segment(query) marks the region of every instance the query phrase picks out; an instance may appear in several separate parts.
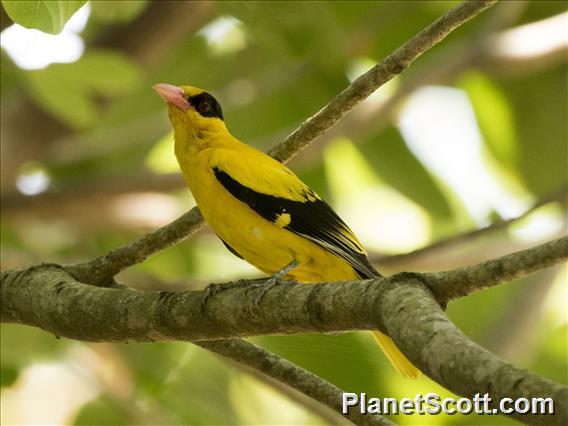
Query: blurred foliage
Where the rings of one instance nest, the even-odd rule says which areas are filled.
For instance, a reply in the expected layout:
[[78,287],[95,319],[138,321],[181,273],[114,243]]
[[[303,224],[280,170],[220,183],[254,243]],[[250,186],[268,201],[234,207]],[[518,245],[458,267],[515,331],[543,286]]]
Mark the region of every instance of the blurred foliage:
[[[1,55],[2,161],[2,269],[14,268],[42,262],[66,263],[92,258],[166,223],[195,203],[179,184],[158,184],[176,169],[172,152],[170,127],[164,105],[150,88],[157,82],[197,85],[213,93],[222,103],[228,127],[235,136],[263,150],[275,144],[342,90],[364,64],[381,59],[451,7],[452,1],[217,2],[89,1],[90,17],[81,35],[86,49],[79,60],[35,70],[19,69],[3,48]],[[8,424],[22,419],[14,412],[19,394],[28,407],[37,396],[24,393],[29,380],[46,380],[33,371],[40,364],[60,365],[93,392],[67,414],[67,424],[326,424],[323,420],[236,367],[199,348],[183,343],[108,345],[71,342],[28,327],[3,325],[1,349],[2,422]],[[369,249],[396,254],[465,230],[477,223],[456,194],[412,152],[400,130],[400,118],[413,98],[408,79],[432,74],[477,46],[467,46],[488,35],[490,15],[510,16],[505,28],[531,23],[566,11],[563,1],[523,2],[518,16],[506,9],[517,2],[504,2],[461,28],[415,63],[382,98],[372,97],[343,120],[352,124],[315,143],[291,165],[304,180],[338,209]],[[508,71],[474,62],[430,83],[460,89],[469,100],[488,166],[504,177],[504,189],[526,204],[555,190],[566,182],[567,101],[565,50],[558,60],[532,71],[521,66]],[[448,313],[458,326],[479,343],[498,346],[501,332],[524,345],[501,343],[510,361],[557,381],[566,381],[566,304],[557,304],[566,288],[565,271],[532,276],[449,304]],[[451,395],[425,377],[412,384],[397,376],[366,332],[336,335],[265,336],[253,340],[349,391],[376,396],[413,397],[419,392]],[[257,271],[230,255],[209,230],[203,230],[190,240],[169,249],[120,274],[119,281],[141,289],[185,290],[239,277],[259,276]],[[1,1],[9,18],[23,25],[55,34],[84,2]],[[502,231],[439,255],[434,268],[463,265],[524,246],[514,232]],[[513,424],[509,419],[491,416],[415,416],[394,417],[401,424]],[[526,294],[534,295],[533,330],[520,329],[522,321],[510,323]],[[49,180],[47,192],[36,197],[20,194],[32,171],[41,170]],[[53,392],[71,397],[82,393],[56,379]],[[404,246],[375,240],[377,232],[406,241]],[[149,191],[163,196],[150,204],[140,204]],[[381,110],[398,92],[408,90],[389,110]],[[532,243],[549,236],[540,228],[535,228]],[[451,121],[430,123],[443,133]],[[484,180],[473,175],[468,177],[482,187]],[[439,153],[448,164],[455,159]]]
[[101,0],[90,0],[91,11],[91,15],[93,19],[106,23],[128,23],[140,15],[149,4],[148,0],[135,0],[110,2]]
[[433,217],[445,222],[451,218],[451,212],[450,207],[439,187],[425,168],[410,152],[399,132],[392,127],[385,130],[379,138],[375,136],[363,142],[361,151],[369,163],[379,176],[395,189],[428,211]]
[[[568,156],[568,129],[564,122],[554,118],[568,116],[566,97],[566,78],[567,68],[563,66],[545,71],[537,78],[528,77],[508,80],[502,83],[510,99],[514,114],[518,134],[519,170],[529,189],[534,193],[542,195],[552,188],[557,187],[566,181],[566,160]],[[538,103],[534,101],[539,98],[546,99],[546,102]]]
[[48,110],[71,127],[80,129],[91,126],[96,122],[98,116],[97,109],[97,103],[101,104],[101,99],[111,99],[115,97],[129,95],[141,82],[140,71],[128,57],[117,52],[96,50],[89,52],[76,62],[69,64],[54,64],[45,69],[29,72],[27,76],[30,87],[30,91],[39,105]]

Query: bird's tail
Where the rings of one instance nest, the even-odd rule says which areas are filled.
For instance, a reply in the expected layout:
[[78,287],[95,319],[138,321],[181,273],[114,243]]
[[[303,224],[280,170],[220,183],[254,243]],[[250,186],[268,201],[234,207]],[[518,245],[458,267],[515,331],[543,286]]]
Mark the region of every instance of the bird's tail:
[[420,375],[420,371],[414,366],[398,348],[390,337],[378,331],[372,331],[373,337],[395,369],[406,378],[415,379]]
[[[405,377],[411,379],[417,379],[421,373],[398,348],[392,339],[379,331],[372,331],[373,337],[389,361],[398,372]],[[362,271],[358,270],[355,271],[360,278],[364,279],[368,278],[383,277],[368,261],[366,257],[363,259],[366,269]]]

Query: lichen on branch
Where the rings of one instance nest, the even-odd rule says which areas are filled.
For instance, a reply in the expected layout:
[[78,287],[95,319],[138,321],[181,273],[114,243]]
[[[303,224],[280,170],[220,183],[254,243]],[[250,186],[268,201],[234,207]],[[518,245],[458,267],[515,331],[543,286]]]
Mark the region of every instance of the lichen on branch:
[[[202,310],[203,292],[143,292],[127,288],[111,288],[97,287],[79,282],[59,265],[40,265],[21,271],[4,271],[0,284],[2,301],[0,315],[2,321],[36,326],[61,336],[82,340],[124,342],[179,340],[204,342],[204,346],[215,340],[264,334],[290,334],[295,333],[379,329],[390,335],[401,349],[423,372],[443,386],[463,395],[488,392],[493,398],[521,396],[554,397],[558,415],[552,417],[516,416],[519,420],[537,424],[561,424],[567,420],[568,388],[514,367],[469,340],[446,317],[438,304],[475,290],[474,281],[484,288],[566,261],[568,255],[568,236],[536,247],[466,268],[435,274],[402,273],[389,278],[350,282],[324,283],[309,285],[293,283],[274,287],[267,292],[261,304],[251,312],[255,295],[242,285],[235,285],[209,299]],[[461,282],[466,285],[457,292]]]

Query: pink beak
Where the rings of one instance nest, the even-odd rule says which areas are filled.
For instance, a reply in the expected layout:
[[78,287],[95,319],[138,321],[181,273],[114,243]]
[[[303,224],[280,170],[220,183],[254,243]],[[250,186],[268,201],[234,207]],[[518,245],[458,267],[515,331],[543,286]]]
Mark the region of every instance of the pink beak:
[[190,108],[189,102],[185,99],[184,95],[184,91],[180,88],[176,86],[164,83],[160,83],[153,86],[153,88],[160,96],[163,99],[168,103],[172,104],[176,106],[183,111],[184,111]]

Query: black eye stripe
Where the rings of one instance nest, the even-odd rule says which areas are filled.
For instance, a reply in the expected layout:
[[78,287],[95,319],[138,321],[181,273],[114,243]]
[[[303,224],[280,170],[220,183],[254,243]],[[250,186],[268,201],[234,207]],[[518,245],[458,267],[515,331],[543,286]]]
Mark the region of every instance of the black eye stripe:
[[208,93],[204,92],[198,95],[188,97],[188,102],[204,117],[215,117],[224,120],[222,109],[218,101],[211,95]]

